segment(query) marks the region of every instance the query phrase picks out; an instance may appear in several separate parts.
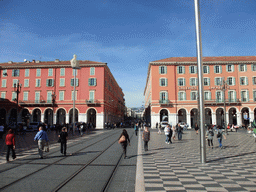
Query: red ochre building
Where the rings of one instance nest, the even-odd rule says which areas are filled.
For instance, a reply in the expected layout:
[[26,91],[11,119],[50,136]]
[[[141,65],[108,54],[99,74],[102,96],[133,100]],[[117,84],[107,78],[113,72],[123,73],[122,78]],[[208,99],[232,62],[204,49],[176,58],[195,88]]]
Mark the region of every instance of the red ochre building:
[[[0,108],[0,124],[5,123],[8,125],[15,124],[16,120],[17,96],[15,85],[18,81],[22,85],[20,93],[18,95],[18,122],[44,122],[49,125],[58,124],[72,123],[73,111],[74,71],[71,67],[70,61],[61,61],[57,59],[54,61],[49,61],[45,62],[32,60],[32,62],[27,61],[22,63],[10,62],[0,64],[0,74],[1,84],[0,91],[1,95]],[[105,122],[115,123],[123,121],[125,104],[122,90],[117,83],[106,63],[85,60],[83,61],[78,61],[81,69],[77,69],[76,81],[75,122],[82,122],[93,123],[97,128],[102,129]]]
[[[224,56],[222,57],[203,57],[203,83],[205,106],[205,124],[211,124],[224,125],[224,115],[226,115],[226,124],[245,125],[252,121],[256,118],[256,56]],[[149,63],[146,85],[144,92],[145,100],[145,116],[147,121],[151,123],[152,127],[155,127],[157,122],[162,121],[163,116],[167,116],[169,124],[175,125],[179,122],[184,122],[191,126],[199,122],[198,105],[198,88],[197,57],[172,57],[170,58],[154,61]]]

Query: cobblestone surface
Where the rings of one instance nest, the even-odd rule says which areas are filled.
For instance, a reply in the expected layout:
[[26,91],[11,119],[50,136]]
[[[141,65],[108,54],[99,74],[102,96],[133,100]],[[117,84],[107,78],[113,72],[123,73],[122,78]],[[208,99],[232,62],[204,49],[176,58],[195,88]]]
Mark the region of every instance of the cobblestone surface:
[[160,135],[159,136],[155,130],[151,130],[151,140],[149,143],[149,152],[144,152],[143,159],[145,186],[145,191],[256,191],[256,144],[252,135],[242,131],[236,133],[232,132],[227,135],[227,140],[223,139],[223,149],[219,149],[217,137],[214,135],[214,148],[207,148],[206,152],[207,162],[206,164],[200,164],[200,136],[196,134],[193,130],[185,131],[183,135],[183,140],[179,141],[175,140],[172,144],[165,144],[165,134]]

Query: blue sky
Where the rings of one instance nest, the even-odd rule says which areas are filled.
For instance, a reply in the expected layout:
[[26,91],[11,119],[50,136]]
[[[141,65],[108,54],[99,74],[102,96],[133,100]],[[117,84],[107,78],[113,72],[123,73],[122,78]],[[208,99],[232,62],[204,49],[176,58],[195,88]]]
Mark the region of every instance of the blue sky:
[[[127,107],[138,107],[142,106],[144,98],[143,94],[146,82],[147,72],[149,62],[170,57],[185,57],[196,56],[196,50],[194,12],[194,0],[188,0],[92,0],[78,0],[74,1],[66,0],[58,1],[46,0],[42,1],[30,0],[0,0],[0,63],[11,61],[21,62],[25,59],[48,61],[57,59],[64,60],[70,60],[75,52],[78,60],[88,60],[106,62],[125,95]],[[201,4],[201,21],[203,56],[237,56],[256,55],[256,0],[203,0]]]

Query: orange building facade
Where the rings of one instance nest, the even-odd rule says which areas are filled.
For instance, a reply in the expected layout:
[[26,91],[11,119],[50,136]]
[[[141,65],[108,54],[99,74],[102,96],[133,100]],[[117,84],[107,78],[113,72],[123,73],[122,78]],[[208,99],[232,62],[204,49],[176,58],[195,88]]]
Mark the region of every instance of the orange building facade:
[[[233,56],[229,57],[203,57],[203,79],[205,119],[206,124],[224,125],[224,115],[226,115],[226,124],[247,125],[256,118],[256,56]],[[152,62],[149,63],[146,85],[144,92],[145,100],[145,118],[154,127],[166,116],[170,124],[174,125],[180,122],[184,122],[193,127],[195,123],[199,123],[198,98],[198,84],[197,61],[197,57],[173,57]]]
[[[14,85],[18,83],[22,85],[18,98],[18,122],[44,122],[49,125],[58,124],[72,123],[73,111],[74,79],[75,70],[71,68],[70,61],[60,61],[58,59],[46,62],[37,61],[17,63],[9,62],[0,64],[1,84],[0,91],[1,95],[0,118],[1,123],[12,124],[16,121],[17,111],[17,89]],[[124,103],[124,94],[114,78],[106,63],[84,60],[86,61],[79,61],[80,69],[77,69],[76,76],[76,87],[75,116],[76,122],[85,122],[92,123],[96,128],[103,129],[105,122],[115,123],[123,121],[125,104]]]

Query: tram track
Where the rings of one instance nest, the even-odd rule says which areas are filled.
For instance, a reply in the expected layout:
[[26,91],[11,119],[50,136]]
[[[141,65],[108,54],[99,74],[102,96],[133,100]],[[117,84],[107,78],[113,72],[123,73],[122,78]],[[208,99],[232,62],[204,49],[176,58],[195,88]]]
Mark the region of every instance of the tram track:
[[[58,165],[58,161],[59,162],[71,156],[65,156],[52,163],[42,163],[43,165],[47,165],[46,166],[39,169],[16,180],[0,188],[0,191],[9,187],[21,181],[26,178],[39,172],[53,165]],[[71,154],[79,153],[77,152],[79,152],[94,145],[99,143],[99,142],[103,141],[108,138],[115,135],[120,134],[120,132],[115,132],[117,133],[111,134],[110,132],[108,136],[96,141],[89,145],[78,150]],[[32,160],[25,163],[21,163],[16,166],[12,167],[8,169],[6,169],[0,172],[0,173],[4,173],[5,172],[23,165],[32,164],[31,162],[35,161],[35,159]],[[107,148],[103,150],[100,154],[102,154],[115,143],[118,140],[115,140],[115,142],[111,143]],[[70,147],[81,144],[82,142],[83,141],[73,144],[75,145],[69,146]],[[46,157],[52,154],[56,153],[56,151],[54,152],[48,153],[48,155]],[[83,170],[87,165],[88,163],[82,166]],[[93,137],[92,139],[86,140],[89,141],[90,141],[94,139]],[[41,163],[32,163],[38,165]],[[91,162],[92,160],[88,161]]]

